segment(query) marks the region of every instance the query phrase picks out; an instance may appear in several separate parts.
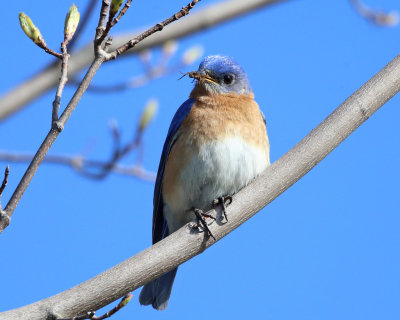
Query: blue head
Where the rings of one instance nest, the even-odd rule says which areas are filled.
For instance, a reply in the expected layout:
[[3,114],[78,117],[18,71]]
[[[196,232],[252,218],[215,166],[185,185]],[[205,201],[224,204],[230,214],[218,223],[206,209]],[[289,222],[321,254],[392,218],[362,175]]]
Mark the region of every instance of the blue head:
[[249,82],[246,74],[240,65],[233,61],[230,57],[217,55],[205,57],[200,64],[198,71],[197,84],[203,86],[208,91],[212,93],[226,93],[249,94],[250,90]]

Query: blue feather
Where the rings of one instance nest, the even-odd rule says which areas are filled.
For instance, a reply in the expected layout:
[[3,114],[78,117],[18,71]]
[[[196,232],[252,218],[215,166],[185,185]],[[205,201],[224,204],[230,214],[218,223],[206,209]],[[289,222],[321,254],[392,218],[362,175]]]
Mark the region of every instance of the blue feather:
[[[169,235],[167,224],[163,214],[163,207],[164,205],[161,190],[166,161],[173,145],[179,134],[179,129],[183,121],[190,111],[195,101],[191,98],[183,103],[177,111],[172,120],[163,149],[158,170],[154,194],[153,205],[154,203],[153,216],[153,232],[152,236],[153,240],[153,244],[159,241]],[[177,268],[157,279],[145,285],[140,293],[139,300],[142,305],[147,305],[151,304],[155,309],[163,310],[167,307],[172,288],[173,283],[177,270]]]
[[163,216],[163,203],[161,191],[162,181],[163,179],[166,161],[173,145],[176,140],[178,136],[178,131],[183,121],[189,113],[194,103],[194,99],[190,98],[180,106],[174,116],[169,128],[167,136],[164,145],[158,169],[154,193],[153,204],[153,232],[152,234],[153,244],[159,241],[167,236],[168,234],[166,222]]

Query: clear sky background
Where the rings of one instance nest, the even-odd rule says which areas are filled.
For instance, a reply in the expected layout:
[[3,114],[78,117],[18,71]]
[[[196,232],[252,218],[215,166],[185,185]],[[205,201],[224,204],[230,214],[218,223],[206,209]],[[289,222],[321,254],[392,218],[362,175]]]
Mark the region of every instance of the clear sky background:
[[[112,319],[236,319],[251,318],[281,320],[286,319],[352,319],[400,319],[400,211],[399,207],[400,99],[397,95],[305,177],[249,221],[205,252],[179,268],[168,309],[162,313],[138,304],[138,290],[129,305]],[[271,145],[271,160],[275,161],[300,140],[349,96],[400,52],[400,27],[382,28],[367,22],[352,9],[347,0],[292,0],[257,12],[180,41],[174,61],[178,61],[185,50],[195,45],[204,46],[204,54],[223,54],[233,56],[247,71],[257,101],[266,115]],[[56,294],[92,277],[148,247],[151,243],[151,230],[153,183],[127,177],[113,175],[101,182],[84,179],[68,168],[55,165],[42,165],[17,208],[10,225],[1,236],[0,273],[0,311],[12,309]],[[89,158],[106,159],[112,146],[107,123],[116,118],[126,140],[131,137],[142,108],[150,98],[158,99],[160,107],[157,117],[146,131],[144,165],[147,170],[156,171],[167,129],[175,111],[188,96],[193,85],[188,77],[177,82],[178,73],[152,82],[144,88],[106,95],[86,93],[50,153],[76,155],[96,141]],[[39,27],[49,46],[56,49],[61,41],[64,17],[72,1],[7,1],[0,23],[2,35],[0,95],[30,77],[53,59],[29,41],[19,27],[18,12],[25,11]],[[49,129],[54,89],[14,116],[0,123],[0,150],[35,152]],[[114,34],[153,24],[169,16],[188,1],[152,1],[134,0],[131,8],[115,29]],[[116,61],[103,66],[93,81],[98,84],[111,84],[143,73],[142,65],[136,57]],[[8,200],[28,164],[11,164],[11,174],[2,204]],[[368,0],[366,4],[386,10],[400,10],[399,0]],[[93,37],[97,13],[78,43],[83,45]],[[63,95],[62,106],[66,104],[73,91],[69,86]],[[204,0],[194,10],[198,10],[218,1]],[[87,1],[76,0],[76,4],[82,12]],[[197,69],[198,62],[180,71],[185,72]],[[154,49],[152,59],[157,62],[160,50]],[[135,158],[133,154],[124,163],[132,163]],[[7,163],[1,162],[1,172]]]

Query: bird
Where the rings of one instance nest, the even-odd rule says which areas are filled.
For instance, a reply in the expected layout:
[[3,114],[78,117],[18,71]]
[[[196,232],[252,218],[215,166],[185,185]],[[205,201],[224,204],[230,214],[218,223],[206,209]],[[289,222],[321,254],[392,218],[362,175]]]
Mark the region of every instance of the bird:
[[[232,200],[231,196],[247,185],[270,165],[269,142],[265,118],[254,98],[247,75],[241,66],[230,57],[221,55],[210,55],[202,60],[197,71],[185,73],[196,82],[189,97],[177,110],[171,122],[162,152],[156,179],[153,202],[153,221],[152,238],[153,244],[161,240],[196,218],[201,221],[196,226],[202,226],[206,234],[211,235],[201,213],[208,211],[217,203],[225,204],[226,199]],[[177,268],[146,284],[145,284],[138,298],[141,305],[151,305],[159,311],[167,308],[174,280],[177,272]]]

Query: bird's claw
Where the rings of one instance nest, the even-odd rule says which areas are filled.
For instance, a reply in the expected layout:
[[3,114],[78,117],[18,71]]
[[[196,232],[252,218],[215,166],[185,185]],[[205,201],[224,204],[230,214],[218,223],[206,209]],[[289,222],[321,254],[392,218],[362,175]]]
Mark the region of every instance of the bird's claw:
[[208,225],[205,219],[206,218],[210,218],[214,220],[216,220],[216,218],[209,214],[205,213],[200,209],[192,207],[189,211],[191,211],[195,214],[197,222],[196,225],[192,226],[194,227],[192,228],[197,230],[201,227],[207,235],[211,237],[215,240],[217,240],[216,239],[208,227]]
[[212,204],[214,208],[218,205],[221,204],[222,208],[222,213],[226,221],[228,221],[227,215],[226,212],[226,207],[232,203],[232,196],[227,196],[223,197],[220,197],[214,200]]

